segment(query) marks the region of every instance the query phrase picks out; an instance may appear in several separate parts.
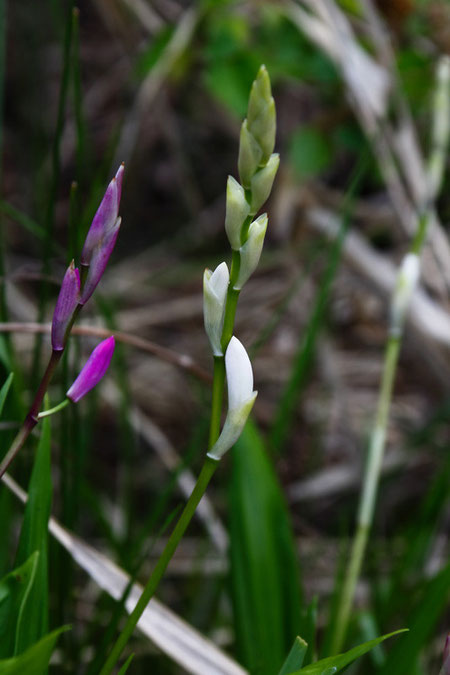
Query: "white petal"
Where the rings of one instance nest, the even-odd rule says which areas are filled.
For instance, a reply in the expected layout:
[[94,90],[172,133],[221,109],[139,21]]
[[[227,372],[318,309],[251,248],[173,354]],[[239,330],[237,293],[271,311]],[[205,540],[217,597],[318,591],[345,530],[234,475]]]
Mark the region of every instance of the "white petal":
[[211,288],[217,297],[221,305],[224,305],[225,300],[228,287],[229,279],[229,273],[227,265],[224,261],[218,266],[212,274],[209,279],[209,283]]
[[249,399],[241,406],[239,410],[228,410],[227,416],[221,433],[218,440],[211,450],[207,453],[209,457],[218,460],[233,446],[240,436],[250,413],[257,395],[256,390]]
[[228,392],[228,407],[230,411],[239,410],[242,406],[253,395],[253,375],[251,363],[246,351],[242,344],[237,338],[233,336],[230,341],[226,353],[225,358]]

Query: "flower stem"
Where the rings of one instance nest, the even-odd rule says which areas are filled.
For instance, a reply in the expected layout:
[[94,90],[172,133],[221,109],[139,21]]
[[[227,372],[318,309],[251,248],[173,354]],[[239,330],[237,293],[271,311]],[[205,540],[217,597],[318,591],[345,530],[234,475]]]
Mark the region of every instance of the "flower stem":
[[69,403],[69,399],[66,398],[61,402],[57,405],[49,409],[39,413],[38,416],[38,420],[42,420],[41,419],[52,415],[60,411],[66,407]]
[[43,400],[55,370],[63,354],[63,350],[53,350],[46,369],[39,386],[27,416],[23,424],[2,461],[0,465],[0,478],[4,474],[13,460],[24,444],[31,432],[38,422],[39,411],[42,405]]
[[358,515],[357,527],[353,542],[345,581],[342,589],[336,621],[336,626],[331,645],[331,654],[339,653],[343,645],[346,635],[356,587],[360,574],[373,517],[384,452],[389,413],[401,341],[399,336],[392,336],[388,339],[385,355],[382,379],[378,402],[375,424],[371,435]]
[[145,609],[154,594],[165,571],[177,547],[189,524],[200,501],[219,463],[217,460],[207,457],[192,493],[150,577],[135,607],[129,616],[121,633],[118,638],[99,675],[107,675],[111,673]]

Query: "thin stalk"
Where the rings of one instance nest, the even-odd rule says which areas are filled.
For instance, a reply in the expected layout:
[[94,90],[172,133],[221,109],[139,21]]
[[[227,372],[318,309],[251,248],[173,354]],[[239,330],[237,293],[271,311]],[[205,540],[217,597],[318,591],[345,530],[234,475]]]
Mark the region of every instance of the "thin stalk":
[[217,460],[207,457],[192,493],[150,577],[135,607],[129,616],[122,631],[117,640],[99,675],[107,675],[112,672],[120,657],[140,618],[154,594],[179,543],[184,534],[207,487],[219,463]]
[[45,372],[42,378],[34,399],[27,416],[21,428],[12,443],[6,455],[0,465],[0,479],[24,444],[31,432],[38,422],[38,417],[41,406],[55,369],[60,361],[63,351],[59,351],[53,350],[51,355]]
[[375,424],[371,435],[357,521],[357,527],[353,542],[346,576],[341,595],[336,621],[336,627],[331,644],[331,654],[339,653],[345,639],[356,587],[360,574],[370,529],[372,523],[385,446],[386,432],[388,423],[392,394],[401,342],[400,337],[396,336],[390,336],[387,343]]
[[43,411],[38,414],[38,420],[42,420],[41,419],[52,415],[64,409],[69,403],[69,399],[65,399],[57,405],[47,410]]

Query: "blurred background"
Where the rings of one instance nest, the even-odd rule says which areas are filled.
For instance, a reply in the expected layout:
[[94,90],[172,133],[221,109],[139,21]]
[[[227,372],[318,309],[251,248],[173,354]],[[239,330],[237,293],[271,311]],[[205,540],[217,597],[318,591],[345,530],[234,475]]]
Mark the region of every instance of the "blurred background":
[[[323,654],[338,569],[344,564],[353,527],[366,448],[375,410],[386,339],[389,301],[398,262],[407,250],[424,195],[437,60],[450,50],[450,4],[440,0],[315,0],[248,1],[116,0],[16,2],[1,1],[0,75],[2,92],[0,225],[1,305],[0,357],[4,376],[15,370],[14,392],[0,429],[4,448],[22,418],[50,353],[46,330],[65,268],[79,254],[87,230],[107,184],[123,160],[126,167],[121,208],[122,230],[103,281],[80,319],[68,355],[50,393],[55,403],[63,396],[80,362],[104,334],[120,331],[114,365],[103,385],[78,407],[67,410],[53,423],[54,515],[74,533],[141,581],[145,580],[201,465],[207,442],[212,361],[202,319],[202,274],[231,256],[223,225],[227,174],[237,177],[238,140],[251,84],[262,62],[270,73],[277,110],[280,169],[268,204],[269,226],[260,266],[241,294],[235,332],[251,354],[258,396],[249,433],[222,465],[160,588],[158,598],[252,673],[275,673],[299,630],[317,630],[318,653]],[[448,624],[449,429],[450,315],[449,175],[446,171],[424,260],[422,287],[408,319],[392,407],[381,494],[348,645],[417,622],[416,638],[403,637],[355,666],[354,673],[437,673]],[[68,621],[74,628],[61,639],[53,672],[84,673],[104,648],[105,629],[120,619],[120,607],[53,541],[51,553],[51,627]],[[136,654],[130,673],[227,673],[204,664],[194,668],[186,655],[136,633],[131,648]],[[9,569],[23,508],[3,489],[1,506],[10,516],[0,553],[1,569]],[[19,484],[27,486],[35,443],[31,441],[12,471]]]

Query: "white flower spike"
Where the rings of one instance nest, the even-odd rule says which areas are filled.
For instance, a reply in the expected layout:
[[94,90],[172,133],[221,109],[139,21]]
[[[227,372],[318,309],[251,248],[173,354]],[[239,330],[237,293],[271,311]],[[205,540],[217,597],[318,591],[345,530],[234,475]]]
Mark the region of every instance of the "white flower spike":
[[241,290],[243,286],[252,274],[258,265],[264,243],[264,239],[268,223],[268,219],[267,214],[263,214],[249,225],[248,238],[244,245],[240,249],[240,266],[238,278],[234,285],[235,290]]
[[219,460],[234,444],[241,434],[252,408],[258,392],[253,390],[253,375],[251,363],[246,351],[241,342],[234,335],[230,341],[225,356],[225,362],[228,391],[228,411],[222,431],[218,440],[208,454],[212,459]]
[[224,261],[218,266],[214,272],[208,269],[205,270],[203,279],[204,301],[204,320],[205,330],[208,336],[214,356],[222,356],[221,340],[229,278],[229,273],[227,265]]

